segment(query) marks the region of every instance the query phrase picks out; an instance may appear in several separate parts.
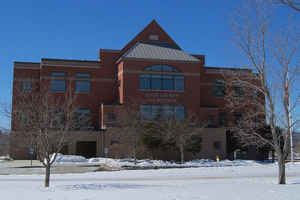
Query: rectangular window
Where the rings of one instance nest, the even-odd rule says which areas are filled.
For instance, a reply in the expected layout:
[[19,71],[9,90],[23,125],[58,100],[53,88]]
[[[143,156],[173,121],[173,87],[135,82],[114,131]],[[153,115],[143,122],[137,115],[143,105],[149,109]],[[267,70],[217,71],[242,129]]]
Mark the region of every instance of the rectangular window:
[[172,76],[168,76],[167,75],[163,76],[163,90],[167,90],[171,91],[169,90],[174,90],[174,80]]
[[88,80],[76,80],[75,83],[75,92],[80,93],[89,93],[90,91],[90,81]]
[[171,119],[172,117],[173,115],[174,117],[174,107],[172,106],[162,106],[162,117],[165,119]]
[[66,88],[66,81],[64,80],[51,80],[50,85],[50,90],[53,92],[65,92]]
[[23,91],[31,91],[32,89],[32,82],[28,81],[25,81],[22,83]]
[[176,91],[184,91],[184,77],[182,76],[175,76],[175,85],[174,83],[175,87],[174,85]]
[[151,89],[151,75],[141,75],[140,78],[140,89],[144,89],[148,90],[146,89]]
[[209,128],[210,127],[212,127],[210,128],[215,127],[215,117],[213,115],[209,115],[208,118],[208,123],[207,123]]
[[225,86],[219,85],[215,85],[214,84],[213,89],[214,96],[219,97],[224,97],[225,95]]
[[151,119],[154,120],[158,120],[162,117],[160,116],[161,112],[161,106],[156,105],[152,105],[152,109],[151,107],[152,111],[151,109],[152,115]]
[[181,121],[183,121],[185,117],[184,108],[184,106],[175,106],[175,119]]
[[[51,79],[50,84],[50,90],[53,92],[65,92],[66,88],[66,81],[63,79]],[[59,78],[63,78],[66,77],[66,72],[51,72],[51,77]]]
[[162,90],[162,79],[161,75],[152,75],[152,81],[151,86],[152,88],[150,89],[155,90]]

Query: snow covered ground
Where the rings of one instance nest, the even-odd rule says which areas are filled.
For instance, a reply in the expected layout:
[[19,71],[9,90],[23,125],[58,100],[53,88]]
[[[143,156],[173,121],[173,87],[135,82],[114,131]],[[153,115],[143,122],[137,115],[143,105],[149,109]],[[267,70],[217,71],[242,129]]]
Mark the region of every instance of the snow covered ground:
[[276,185],[277,166],[273,164],[251,164],[240,166],[212,167],[174,169],[144,170],[126,170],[114,172],[101,172],[78,174],[55,174],[51,176],[51,187],[47,189],[43,188],[43,175],[0,175],[0,192],[1,199],[8,200],[17,200],[21,199],[28,200],[92,200],[107,199],[112,200],[117,199],[140,200],[194,200],[209,199],[236,200],[240,199],[247,200],[264,200],[268,199],[277,200],[300,200],[300,164],[287,165],[288,185]]
[[137,160],[135,164],[134,159],[130,158],[121,159],[101,158],[103,157],[93,158],[87,159],[81,156],[71,155],[65,155],[59,154],[56,159],[55,165],[69,165],[70,163],[77,164],[104,164],[115,167],[131,167],[135,166],[141,168],[151,168],[182,167],[212,167],[235,166],[244,166],[257,165],[261,165],[260,162],[245,160],[234,160],[236,161],[223,160],[219,162],[207,159],[194,160],[183,163],[185,164],[180,164],[173,162],[157,160]]

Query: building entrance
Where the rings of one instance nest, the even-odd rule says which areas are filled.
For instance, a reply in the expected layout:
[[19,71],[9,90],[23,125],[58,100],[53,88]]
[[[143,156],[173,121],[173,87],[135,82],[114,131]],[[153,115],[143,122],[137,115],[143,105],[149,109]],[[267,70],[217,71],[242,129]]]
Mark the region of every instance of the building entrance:
[[97,147],[96,141],[81,141],[76,143],[76,155],[80,155],[85,157],[87,158],[96,157]]

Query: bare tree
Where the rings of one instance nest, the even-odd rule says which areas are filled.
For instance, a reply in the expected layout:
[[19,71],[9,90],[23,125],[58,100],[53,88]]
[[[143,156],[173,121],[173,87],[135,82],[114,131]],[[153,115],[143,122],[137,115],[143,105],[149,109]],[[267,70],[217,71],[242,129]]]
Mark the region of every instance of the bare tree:
[[50,170],[52,165],[55,161],[57,155],[68,140],[70,131],[74,129],[77,124],[74,122],[82,119],[76,119],[75,111],[76,109],[74,101],[74,97],[70,88],[67,93],[63,94],[55,95],[46,87],[33,88],[33,91],[23,91],[16,85],[14,89],[16,101],[13,106],[12,115],[14,123],[14,131],[28,139],[30,147],[34,149],[37,157],[45,168],[45,187],[49,187],[50,181]]
[[116,116],[117,118],[117,123],[121,128],[122,133],[120,137],[125,142],[129,142],[129,143],[135,163],[136,163],[138,147],[139,145],[141,134],[142,121],[141,118],[138,105],[134,103],[130,103],[130,104],[123,105],[123,106],[118,112]]
[[279,3],[283,5],[285,5],[299,12],[300,12],[300,1],[298,0],[276,0],[275,3]]
[[[239,117],[243,123],[242,127],[246,127],[249,131],[244,131],[245,129],[240,129],[243,134],[244,142],[258,145],[269,144],[274,148],[277,155],[279,173],[278,184],[286,184],[285,165],[285,161],[289,153],[291,133],[297,121],[294,114],[299,100],[299,92],[297,92],[295,81],[299,76],[299,56],[299,34],[296,28],[285,27],[282,29],[275,29],[271,24],[272,15],[270,13],[273,6],[265,2],[253,2],[246,7],[246,9],[240,10],[234,18],[233,29],[237,39],[237,43],[242,51],[249,61],[249,68],[253,69],[254,74],[237,72],[227,76],[227,84],[229,85],[228,100],[228,104],[233,110],[233,112],[242,112],[243,116],[236,115],[237,120]],[[270,126],[272,137],[270,141],[265,139],[252,128],[258,126],[259,121],[264,123],[267,122]],[[246,91],[244,97],[233,94],[243,90]],[[283,131],[278,134],[277,127],[281,127]]]

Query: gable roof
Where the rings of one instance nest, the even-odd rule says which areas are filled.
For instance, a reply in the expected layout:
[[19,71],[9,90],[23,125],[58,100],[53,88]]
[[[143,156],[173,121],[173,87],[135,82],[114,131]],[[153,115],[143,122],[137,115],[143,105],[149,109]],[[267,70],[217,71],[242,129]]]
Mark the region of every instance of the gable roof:
[[123,59],[143,59],[160,60],[175,61],[196,62],[202,62],[201,60],[191,55],[186,53],[177,47],[167,43],[161,43],[141,42],[137,42],[135,45],[126,52],[121,57],[117,62],[118,62]]
[[157,35],[158,37],[158,38],[156,42],[164,43],[168,43],[179,49],[182,49],[176,43],[162,28],[155,20],[152,20],[146,27],[131,40],[128,44],[124,46],[120,53],[123,54],[134,45],[139,41],[144,41],[152,42],[154,41],[149,38],[150,35]]

